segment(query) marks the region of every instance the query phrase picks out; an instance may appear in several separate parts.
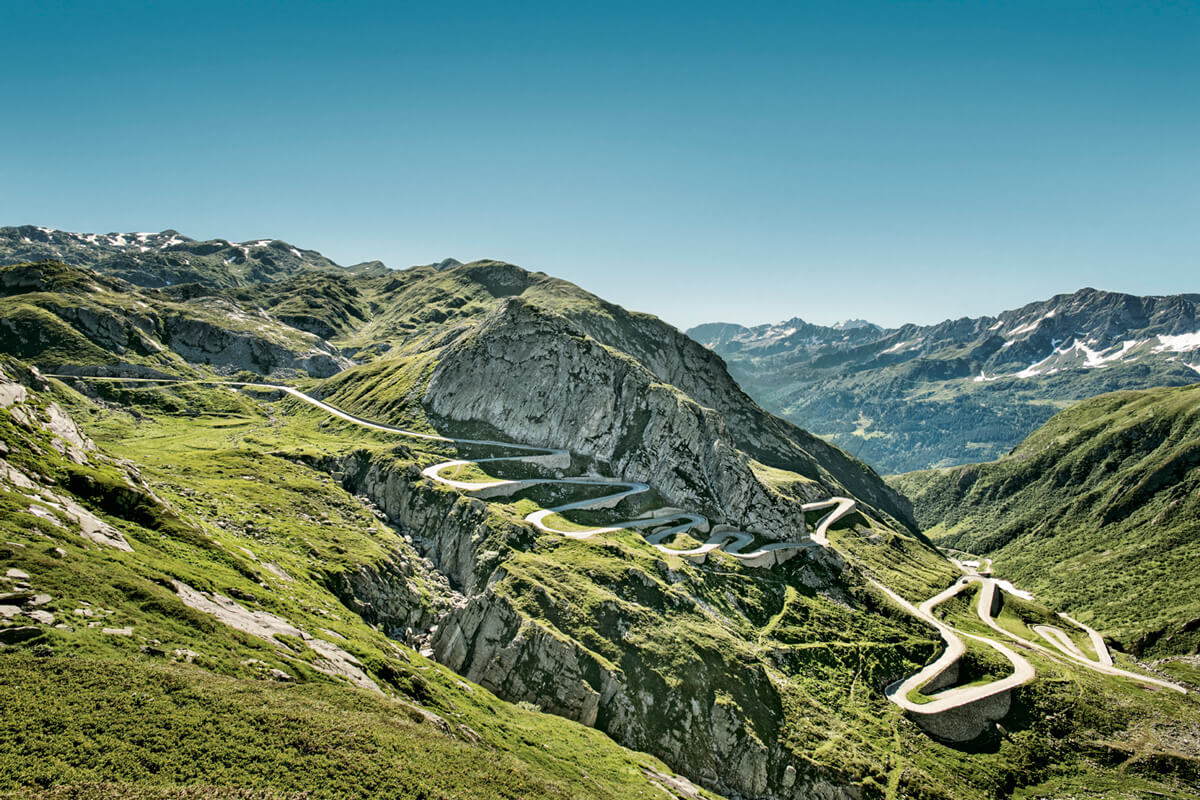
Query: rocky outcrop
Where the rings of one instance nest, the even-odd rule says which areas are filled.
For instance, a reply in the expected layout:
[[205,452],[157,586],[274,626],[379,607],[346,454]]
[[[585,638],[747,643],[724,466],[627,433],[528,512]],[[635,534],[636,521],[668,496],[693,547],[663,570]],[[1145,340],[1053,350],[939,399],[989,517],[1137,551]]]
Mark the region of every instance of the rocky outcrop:
[[328,377],[351,365],[350,361],[315,336],[296,332],[297,338],[308,338],[307,347],[283,343],[253,330],[240,330],[230,327],[225,327],[197,318],[180,315],[167,318],[163,325],[163,342],[189,362],[208,364],[231,371],[248,370],[267,375],[280,371],[300,372],[316,377]]
[[743,390],[728,372],[721,357],[653,315],[634,313],[596,298],[596,306],[583,305],[563,312],[581,330],[598,341],[635,357],[660,381],[676,387],[703,406],[718,411],[737,447],[764,464],[792,471],[814,480],[839,487],[878,512],[915,531],[916,525],[902,495],[889,487],[870,467],[792,423],[764,411]]
[[417,647],[424,644],[427,636],[457,597],[441,575],[416,559],[415,554],[398,552],[386,561],[360,565],[356,568],[328,575],[326,582],[335,595],[351,610],[389,637]]
[[497,548],[530,543],[533,532],[523,526],[500,525],[481,500],[467,498],[453,491],[433,486],[423,479],[416,464],[371,458],[369,454],[360,452],[341,459],[324,459],[317,464],[340,479],[348,490],[367,497],[382,511],[389,521],[410,537],[414,545],[447,580],[453,590],[469,594],[482,590],[488,574],[498,564],[501,553]]
[[[776,540],[794,540],[805,535],[805,522],[797,504],[769,491],[753,474],[748,456],[739,449],[722,416],[659,380],[640,363],[583,334],[562,317],[548,313],[513,297],[482,323],[476,332],[447,347],[426,388],[423,404],[434,414],[455,421],[482,420],[501,430],[514,441],[550,447],[569,446],[571,450],[604,462],[621,479],[649,483],[673,505],[701,510],[713,519]],[[846,491],[826,475],[826,482],[809,484],[807,501]]]
[[[422,479],[417,466],[405,461],[401,450],[398,458],[364,453],[313,462],[374,504],[428,557],[427,567],[443,573],[464,596],[439,608],[427,646],[437,660],[510,701],[531,703],[546,711],[596,727],[628,747],[655,754],[689,777],[723,793],[750,798],[856,798],[849,781],[795,758],[780,743],[781,700],[765,664],[745,661],[718,649],[693,653],[686,670],[687,691],[680,691],[681,666],[662,654],[634,646],[627,636],[645,624],[644,614],[664,615],[701,608],[701,601],[669,590],[673,582],[685,580],[662,563],[658,575],[631,568],[617,587],[606,583],[597,589],[637,602],[606,601],[581,630],[579,621],[541,587],[511,573],[505,562],[511,548],[534,549],[534,530],[489,512],[488,505]],[[414,578],[404,570],[370,568],[338,577],[338,594],[354,593],[348,605],[392,635],[418,618],[409,585]],[[837,565],[817,561],[788,563],[794,582],[829,592],[836,582]],[[605,656],[582,642],[595,635],[603,636]]]

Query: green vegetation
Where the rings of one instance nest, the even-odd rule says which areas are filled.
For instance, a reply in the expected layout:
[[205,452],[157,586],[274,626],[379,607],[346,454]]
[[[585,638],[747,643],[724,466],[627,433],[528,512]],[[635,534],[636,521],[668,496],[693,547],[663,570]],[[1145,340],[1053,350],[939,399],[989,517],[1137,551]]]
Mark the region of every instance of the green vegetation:
[[573,750],[614,750],[599,733],[492,700],[499,717],[500,747],[481,747],[468,736],[447,735],[432,721],[394,701],[322,683],[283,685],[267,680],[232,679],[188,664],[163,665],[144,658],[109,659],[45,657],[15,654],[0,656],[0,699],[6,711],[0,724],[0,792],[20,786],[30,789],[117,782],[112,791],[124,798],[155,798],[165,789],[185,785],[224,787],[226,791],[253,789],[314,798],[483,798],[653,796],[634,761],[616,767],[602,757],[583,762]]
[[[1200,722],[1196,702],[1047,661],[1046,678],[1019,690],[1003,729],[958,749],[932,742],[882,695],[882,687],[930,662],[941,646],[933,630],[901,612],[866,579],[874,577],[916,603],[953,581],[956,571],[926,540],[905,528],[903,505],[865,465],[753,406],[710,354],[649,315],[629,313],[554,278],[497,262],[385,272],[370,265],[354,270],[294,269],[249,246],[237,270],[203,277],[210,285],[138,290],[84,269],[44,263],[4,269],[4,347],[39,365],[157,371],[200,379],[220,374],[288,381],[353,413],[422,432],[496,440],[509,438],[487,422],[440,419],[426,411],[426,394],[461,349],[490,341],[481,319],[512,314],[591,353],[625,385],[613,401],[631,406],[616,455],[637,459],[657,425],[687,410],[703,428],[701,447],[732,454],[740,471],[731,505],[760,490],[771,510],[845,490],[862,504],[828,533],[835,550],[810,549],[771,569],[755,569],[719,551],[700,563],[660,553],[632,529],[574,541],[524,524],[528,513],[611,492],[611,487],[547,483],[483,501],[423,479],[420,470],[445,460],[512,456],[517,450],[395,435],[340,420],[281,393],[204,384],[43,383],[14,361],[2,365],[39,392],[0,415],[1,455],[21,477],[0,468],[0,560],[31,577],[4,577],[20,605],[0,654],[1,738],[0,795],[216,797],[365,796],[660,797],[653,775],[674,769],[743,795],[777,792],[789,764],[804,785],[850,788],[865,798],[952,800],[1016,796],[1032,786],[1078,786],[1099,775],[1119,789],[1183,792],[1200,784],[1188,742]],[[460,480],[613,473],[612,466],[576,453],[569,468],[500,460],[458,469]],[[611,508],[564,511],[562,525],[600,526],[668,504],[649,491]],[[99,446],[81,457],[48,430],[53,398]],[[83,535],[76,505],[130,544],[132,553]],[[962,680],[983,680],[997,669],[986,652],[971,654]],[[701,468],[678,468],[669,477],[686,486],[722,487]],[[827,511],[774,523],[799,539]],[[1042,618],[1014,604],[1002,621],[1020,631]],[[482,363],[508,364],[507,353],[485,351]],[[342,370],[334,344],[361,363]],[[957,625],[980,624],[948,605]],[[868,436],[875,416],[856,424]]]
[[1139,653],[1155,657],[1179,656],[1194,652],[1200,637],[1186,627],[1200,616],[1200,575],[1190,567],[1200,556],[1197,522],[1200,518],[1200,386],[1106,394],[1062,412],[1032,434],[1007,457],[993,463],[897,476],[894,484],[910,496],[928,534],[943,545],[994,557],[997,573],[1034,592],[1044,602],[1070,612]]
[[[40,480],[55,496],[74,497],[127,537],[133,553],[94,544],[80,537],[70,518],[11,483],[0,494],[0,562],[29,574],[32,591],[52,598],[40,607],[64,627],[41,626],[36,636],[0,652],[0,701],[6,709],[0,728],[0,791],[81,791],[154,798],[180,785],[212,785],[215,797],[246,789],[320,797],[661,797],[644,770],[670,772],[655,759],[624,750],[595,730],[505,703],[365,624],[335,590],[364,566],[382,570],[417,558],[401,537],[323,474],[296,463],[298,455],[274,449],[284,439],[301,452],[327,452],[348,446],[306,413],[282,413],[221,389],[189,386],[191,404],[184,414],[156,401],[117,412],[59,388],[57,397],[88,425],[89,434],[115,455],[138,460],[141,476],[96,451],[83,466],[59,455],[50,432],[26,426],[8,409],[0,411],[0,433],[8,463]],[[310,639],[282,633],[268,641],[229,626],[181,602],[172,580],[227,598],[257,613],[269,613],[347,653],[380,688],[382,695],[352,687],[328,672],[324,651],[311,650]],[[436,588],[415,572],[407,578],[414,611],[437,603]],[[393,441],[378,451],[391,459],[400,456]],[[24,511],[33,504],[50,519]]]

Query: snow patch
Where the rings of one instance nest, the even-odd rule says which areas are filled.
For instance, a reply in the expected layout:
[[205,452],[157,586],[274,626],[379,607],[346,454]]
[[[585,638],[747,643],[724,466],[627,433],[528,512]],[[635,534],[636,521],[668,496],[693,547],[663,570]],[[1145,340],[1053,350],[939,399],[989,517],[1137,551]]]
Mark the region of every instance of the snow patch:
[[1021,326],[1009,332],[1009,336],[1017,335],[1034,331],[1042,322],[1052,318],[1056,315],[1056,311],[1052,310],[1038,319],[1032,322]]
[[898,343],[882,351],[881,354],[884,354],[896,352],[901,352],[905,350],[916,350],[924,341],[924,339],[917,339]]
[[1160,335],[1156,338],[1162,343],[1154,348],[1154,352],[1185,352],[1200,349],[1200,330],[1194,333],[1175,335]]
[[1045,358],[1014,374],[1014,378],[1025,379],[1036,377],[1042,374],[1041,368],[1059,354],[1059,351],[1055,351]]

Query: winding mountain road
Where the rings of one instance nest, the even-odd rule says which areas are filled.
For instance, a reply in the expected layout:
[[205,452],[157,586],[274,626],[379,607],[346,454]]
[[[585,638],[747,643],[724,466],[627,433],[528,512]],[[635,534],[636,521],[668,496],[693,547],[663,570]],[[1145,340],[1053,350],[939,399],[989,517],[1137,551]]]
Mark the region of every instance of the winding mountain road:
[[[669,507],[654,509],[638,517],[598,527],[565,530],[553,526],[552,516],[573,510],[613,508],[627,498],[652,491],[648,484],[594,476],[463,481],[442,475],[451,468],[507,461],[525,462],[559,470],[569,468],[572,459],[568,450],[489,440],[455,438],[409,430],[368,420],[347,412],[289,386],[256,382],[48,375],[53,378],[155,384],[199,384],[247,387],[281,392],[341,419],[367,428],[430,441],[496,448],[521,454],[476,459],[454,459],[428,466],[421,472],[427,478],[482,499],[509,495],[537,485],[567,485],[612,488],[608,494],[533,511],[524,520],[544,531],[574,539],[585,539],[628,529],[647,530],[646,541],[663,553],[702,561],[711,552],[718,549],[750,566],[768,566],[781,562],[804,548],[831,547],[827,537],[829,527],[855,509],[855,500],[840,496],[801,505],[803,512],[830,509],[807,538],[797,541],[767,543],[749,552],[743,552],[756,539],[750,532],[713,528],[704,516]],[[937,659],[917,672],[884,688],[889,700],[912,715],[931,716],[957,711],[1033,681],[1037,672],[1029,660],[1001,641],[957,629],[935,616],[934,609],[975,583],[981,584],[975,611],[981,622],[1004,638],[1056,661],[1065,656],[1071,663],[1103,673],[1185,693],[1185,689],[1173,683],[1116,668],[1100,634],[1063,613],[1058,616],[1086,633],[1097,656],[1091,659],[1060,627],[1036,625],[1031,629],[1055,649],[1050,649],[999,626],[993,615],[996,593],[1005,591],[1001,583],[958,561],[950,560],[967,574],[945,590],[916,606],[870,575],[867,580],[908,613],[936,629],[946,646]],[[1013,668],[1011,674],[995,681],[948,688],[922,695],[920,690],[942,677],[967,651],[966,639],[988,646],[1005,658]],[[669,547],[662,543],[677,534],[709,534],[700,546],[683,549]],[[991,572],[990,558],[984,571]]]
[[614,488],[613,493],[535,511],[526,516],[524,520],[544,531],[575,539],[585,539],[622,530],[662,528],[646,536],[648,542],[665,554],[701,559],[714,550],[720,550],[750,566],[768,566],[782,562],[804,548],[828,546],[826,534],[831,525],[855,509],[855,500],[837,497],[801,505],[803,512],[831,509],[818,523],[811,536],[799,541],[771,542],[749,552],[743,550],[756,539],[752,533],[732,529],[714,530],[700,546],[685,549],[671,548],[661,543],[677,534],[710,531],[710,521],[701,515],[670,508],[653,510],[638,518],[617,522],[601,527],[567,530],[552,527],[546,520],[553,515],[572,510],[612,508],[628,497],[649,492],[652,488],[647,484],[594,476],[481,481],[462,481],[445,477],[440,473],[453,467],[511,461],[561,468],[570,466],[570,451],[517,443],[478,439],[456,438],[410,430],[373,421],[349,413],[290,386],[257,382],[192,379],[129,378],[51,374],[47,376],[62,379],[173,385],[194,384],[246,387],[282,392],[338,418],[367,428],[430,441],[520,451],[523,455],[450,460],[427,467],[421,472],[425,477],[464,492],[487,498],[510,494],[538,485],[604,486]]

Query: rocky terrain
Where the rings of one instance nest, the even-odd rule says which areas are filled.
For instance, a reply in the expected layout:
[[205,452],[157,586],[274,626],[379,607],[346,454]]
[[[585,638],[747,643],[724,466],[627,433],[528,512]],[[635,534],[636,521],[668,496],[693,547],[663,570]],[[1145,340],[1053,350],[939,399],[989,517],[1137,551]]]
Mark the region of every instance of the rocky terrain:
[[[173,233],[141,237],[44,232],[65,262],[48,260],[1,267],[3,559],[11,589],[0,628],[5,714],[0,753],[19,753],[26,730],[42,730],[37,759],[0,759],[0,792],[75,791],[106,782],[128,797],[195,782],[197,762],[219,798],[248,786],[309,796],[800,798],[968,798],[1057,796],[1108,781],[1127,791],[1189,792],[1198,784],[1194,738],[1200,715],[1192,695],[1156,692],[1034,652],[1038,679],[1005,692],[1005,708],[958,725],[973,741],[946,741],[884,691],[938,658],[941,630],[908,606],[945,590],[962,572],[915,529],[920,512],[862,462],[755,405],[711,352],[654,317],[623,310],[563,281],[501,262],[452,262],[389,272],[379,264],[344,269],[300,249],[306,267],[249,268],[260,242],[240,262],[208,262],[182,285],[151,266],[180,246]],[[757,545],[813,539],[820,516],[799,506],[834,496],[852,498],[854,511],[785,562],[756,567],[720,550],[685,558],[698,542],[689,531],[654,547],[643,530],[606,526],[659,513],[705,515],[710,532],[745,530]],[[604,534],[563,536],[528,519],[588,495],[585,485],[552,482],[568,476],[647,483],[648,490],[610,504],[557,513],[556,529]],[[987,653],[968,648],[954,669],[905,695],[909,706],[938,701],[940,690],[1003,678]],[[1042,624],[1053,610],[1013,601],[996,614],[1007,625]],[[109,269],[110,250],[134,247],[146,271]],[[516,460],[505,442],[564,451],[553,459]],[[967,633],[975,623],[953,598],[937,609]],[[150,732],[130,736],[140,703],[154,711]],[[212,719],[196,744],[178,738],[199,719]],[[78,743],[98,729],[108,759]],[[426,470],[447,463],[458,481],[432,480]],[[510,484],[504,492],[472,492],[470,485]],[[1122,667],[1147,668],[1120,654]]]
[[1113,390],[1186,385],[1200,380],[1200,322],[1197,318],[1198,294],[1144,297],[1086,289],[991,316],[885,329],[870,324],[836,327],[815,326],[798,319],[750,328],[722,323],[699,325],[688,334],[725,358],[734,377],[766,408],[828,439],[886,474],[986,460],[1001,456],[1058,410],[1080,400]]

